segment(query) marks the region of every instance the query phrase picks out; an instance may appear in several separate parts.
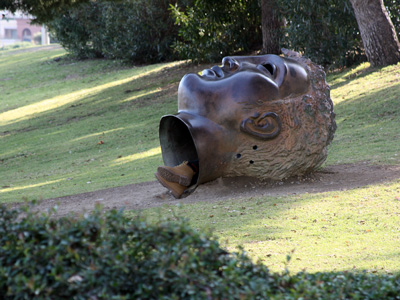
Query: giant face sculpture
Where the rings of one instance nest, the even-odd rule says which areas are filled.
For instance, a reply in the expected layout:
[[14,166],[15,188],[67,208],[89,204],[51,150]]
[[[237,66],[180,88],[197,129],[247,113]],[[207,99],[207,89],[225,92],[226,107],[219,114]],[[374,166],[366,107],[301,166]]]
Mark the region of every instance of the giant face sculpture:
[[291,58],[271,55],[245,56],[225,57],[222,61],[222,66],[216,66],[203,71],[201,75],[195,74],[186,74],[181,81],[178,90],[178,114],[164,116],[160,123],[160,141],[165,165],[174,166],[186,160],[199,162],[199,171],[193,185],[184,192],[189,195],[199,184],[224,176],[249,176],[265,179],[281,179],[294,175],[302,175],[311,171],[322,164],[327,155],[327,146],[331,142],[336,126],[334,119],[333,107],[328,86],[325,80],[325,74],[321,68],[307,59],[295,56]]

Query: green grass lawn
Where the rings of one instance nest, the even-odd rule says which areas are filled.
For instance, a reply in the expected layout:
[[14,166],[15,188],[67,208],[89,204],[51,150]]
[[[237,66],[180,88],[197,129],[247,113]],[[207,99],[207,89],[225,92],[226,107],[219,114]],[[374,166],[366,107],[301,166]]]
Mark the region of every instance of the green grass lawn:
[[[117,61],[97,60],[77,61],[67,58],[64,50],[44,50],[30,53],[18,53],[7,51],[0,52],[0,94],[1,99],[0,122],[0,164],[2,170],[0,174],[0,192],[1,202],[17,201],[50,198],[140,182],[153,180],[153,170],[162,162],[158,137],[158,123],[162,115],[176,112],[176,95],[177,85],[186,70],[184,62],[177,62],[138,67],[126,66]],[[61,57],[59,63],[53,60]]]
[[335,164],[365,161],[376,164],[400,164],[400,65],[386,67],[379,69],[368,68],[370,64],[366,63],[344,72],[328,75],[328,81],[331,86],[331,96],[334,102],[338,129],[327,160],[327,164]]
[[[158,137],[158,123],[161,115],[177,112],[176,97],[177,85],[183,74],[203,69],[204,66],[192,66],[179,62],[142,66],[127,66],[117,61],[97,60],[76,61],[68,58],[64,50],[50,49],[34,52],[0,51],[0,199],[1,203],[56,197],[153,180],[154,169],[162,163]],[[286,255],[292,255],[289,268],[293,273],[304,269],[310,272],[340,270],[366,270],[379,273],[399,272],[400,216],[400,179],[385,184],[362,187],[352,190],[315,194],[294,195],[285,197],[256,197],[245,199],[232,199],[215,203],[183,204],[140,211],[150,219],[185,217],[198,230],[213,229],[223,246],[232,251],[241,244],[254,259],[260,259],[274,271],[280,271],[285,267]],[[376,69],[364,64],[354,68],[328,76],[338,127],[325,165],[349,163],[386,164],[400,165],[400,65]]]

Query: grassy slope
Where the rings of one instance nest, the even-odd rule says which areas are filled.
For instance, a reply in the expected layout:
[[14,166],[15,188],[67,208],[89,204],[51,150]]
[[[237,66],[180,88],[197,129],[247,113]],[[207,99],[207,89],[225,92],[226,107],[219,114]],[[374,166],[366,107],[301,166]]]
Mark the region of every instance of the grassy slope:
[[334,102],[338,129],[331,147],[327,163],[331,164],[346,163],[358,161],[367,161],[371,163],[400,164],[400,65],[386,67],[381,69],[369,69],[369,64],[365,63],[348,71],[328,76],[328,81],[331,85],[331,96]]
[[[60,196],[145,181],[153,180],[153,170],[162,162],[158,138],[158,123],[161,115],[176,112],[176,85],[185,72],[181,67],[182,62],[138,67],[125,67],[117,62],[103,60],[73,61],[66,58],[64,50],[51,50],[31,53],[22,53],[14,54],[5,51],[0,54],[0,95],[1,99],[0,122],[0,160],[2,172],[0,174],[0,195],[2,202],[28,200]],[[53,60],[57,57],[63,57],[59,63]]]
[[[65,58],[63,49],[17,54],[6,51],[0,54],[0,190],[0,202],[6,202],[54,197],[143,181],[153,180],[153,171],[161,161],[158,139],[158,121],[161,115],[176,112],[176,84],[189,69],[181,63],[163,64],[132,68],[125,67],[117,62],[101,61],[88,61],[76,62]],[[388,184],[363,187],[354,190],[276,198],[264,197],[226,201],[215,204],[182,205],[178,208],[167,206],[142,212],[152,218],[186,216],[196,228],[213,228],[223,244],[231,250],[241,243],[254,258],[260,258],[274,271],[283,269],[286,255],[295,249],[290,266],[291,271],[307,270],[312,271],[367,269],[373,272],[399,272],[400,266],[397,250],[400,240],[400,180]],[[385,164],[400,164],[400,65],[372,70],[365,64],[356,68],[329,76],[337,118],[338,128],[326,164],[362,162]],[[56,63],[53,59],[61,56],[62,60]]]

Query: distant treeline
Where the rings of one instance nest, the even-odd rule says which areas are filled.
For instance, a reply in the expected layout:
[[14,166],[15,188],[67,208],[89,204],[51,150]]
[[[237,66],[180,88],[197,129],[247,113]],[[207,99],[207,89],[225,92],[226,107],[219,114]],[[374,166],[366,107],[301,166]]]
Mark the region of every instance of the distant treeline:
[[[141,0],[111,1],[101,0],[85,3],[66,9],[48,24],[52,33],[64,47],[79,58],[103,57],[113,59],[122,59],[135,62],[150,63],[180,59],[191,59],[195,61],[215,61],[226,55],[254,53],[262,49],[261,17],[260,0],[237,0],[223,1],[201,0]],[[320,1],[306,0],[276,0],[275,13],[279,13],[284,20],[280,45],[301,52],[319,64],[333,68],[348,66],[366,59],[364,54],[362,41],[350,2],[339,0]],[[396,0],[384,1],[396,30],[400,33],[400,5]]]

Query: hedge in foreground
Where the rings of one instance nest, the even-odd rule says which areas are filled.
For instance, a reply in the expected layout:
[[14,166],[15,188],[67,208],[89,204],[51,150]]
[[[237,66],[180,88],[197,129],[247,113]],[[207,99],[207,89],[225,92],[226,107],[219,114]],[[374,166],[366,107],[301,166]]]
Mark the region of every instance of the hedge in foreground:
[[200,233],[190,228],[186,222],[148,224],[139,218],[129,219],[120,211],[111,211],[103,214],[98,210],[93,213],[77,218],[54,218],[49,214],[34,214],[29,209],[19,210],[11,210],[0,205],[0,299],[272,299],[386,299],[400,299],[400,275],[390,276],[344,273],[290,274],[286,272],[282,274],[270,273],[265,266],[253,263],[243,252],[231,254],[222,249],[219,244],[210,234]]

